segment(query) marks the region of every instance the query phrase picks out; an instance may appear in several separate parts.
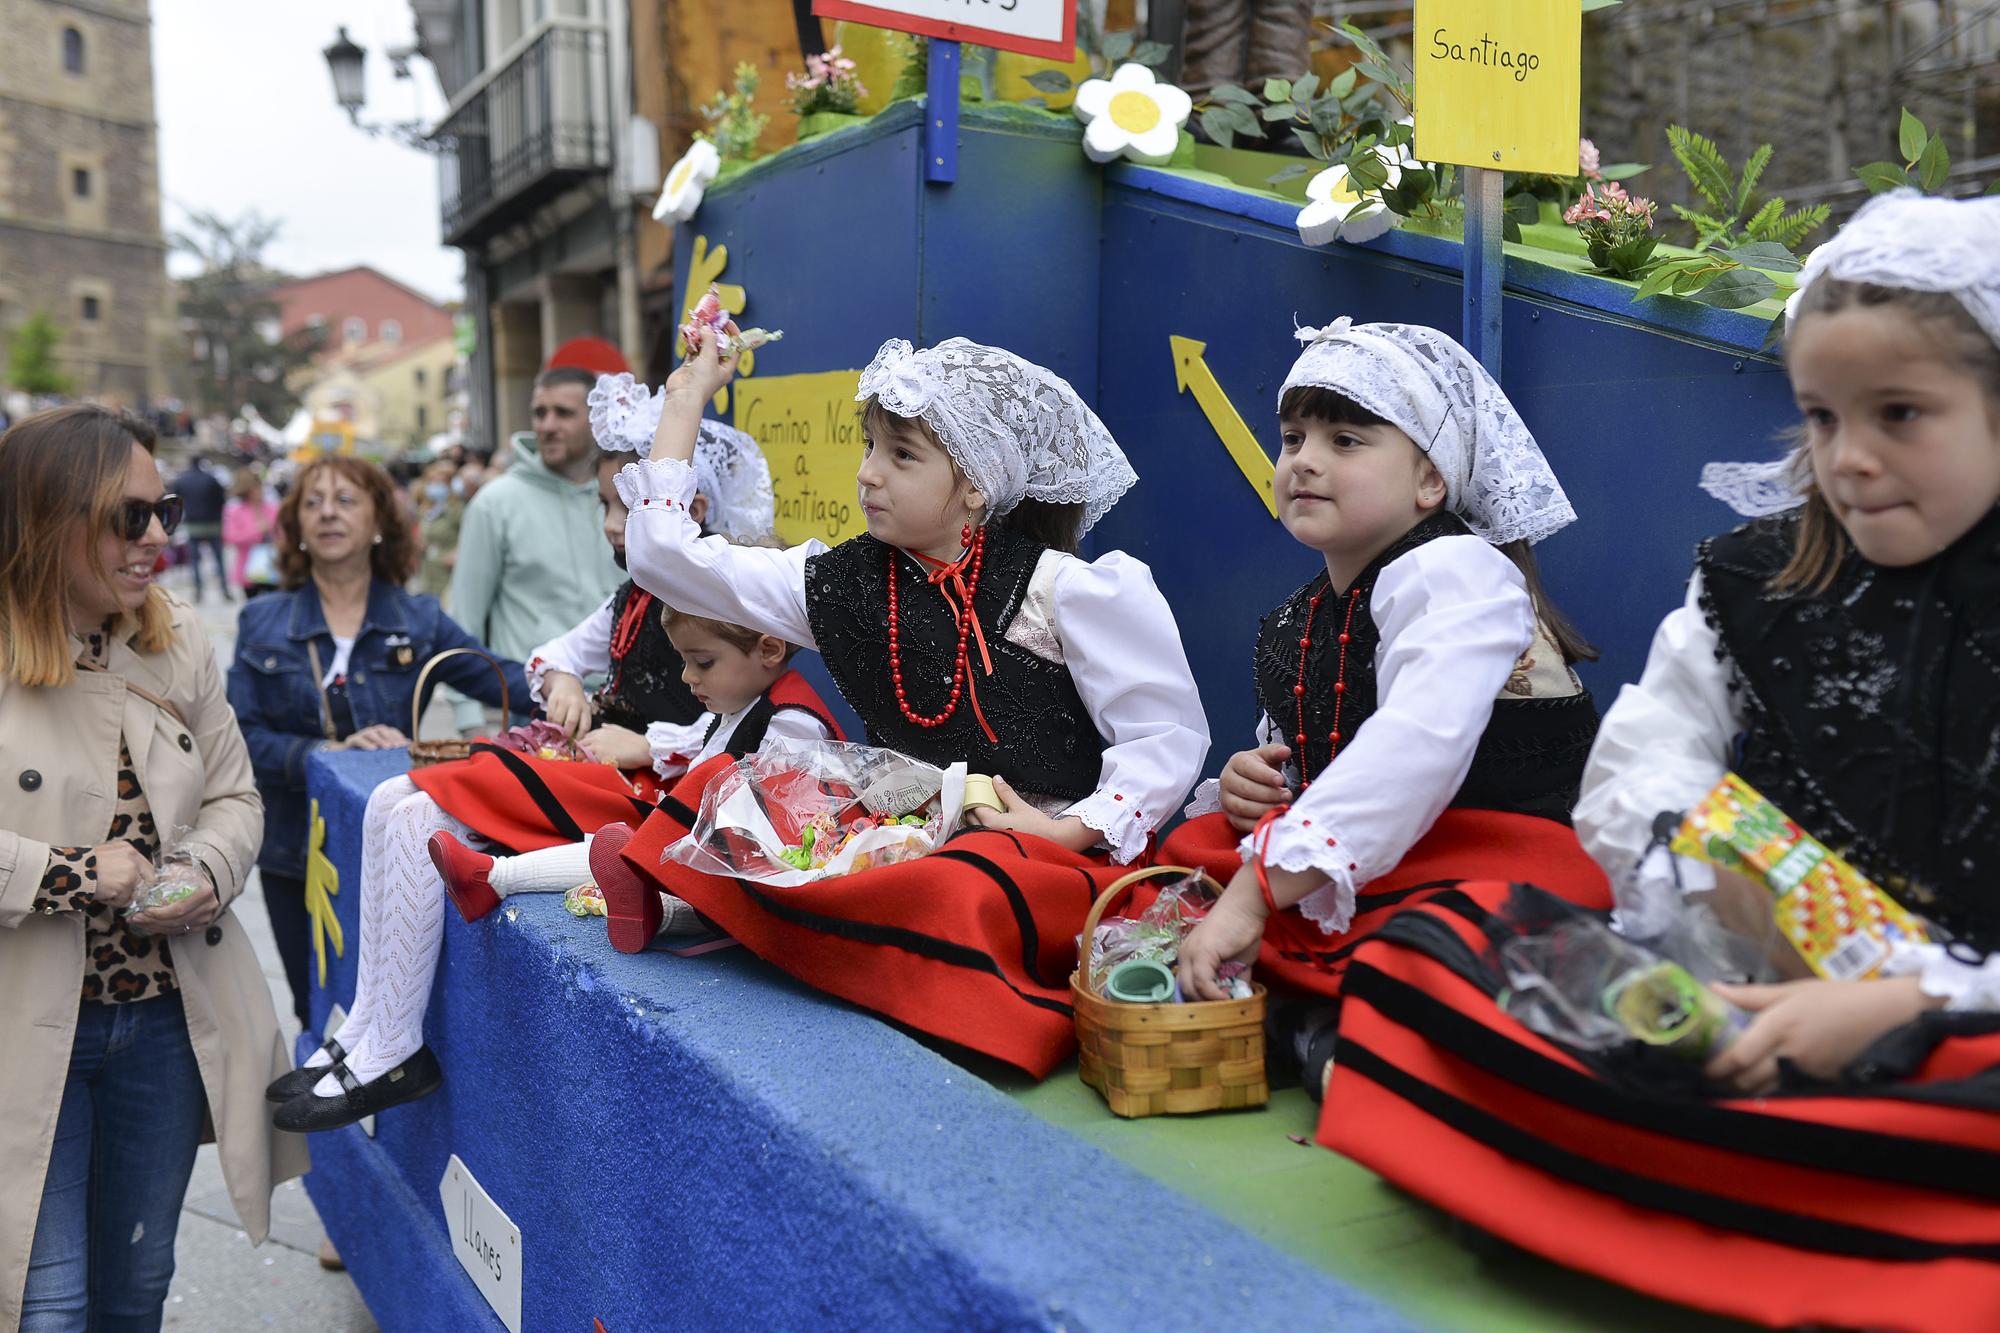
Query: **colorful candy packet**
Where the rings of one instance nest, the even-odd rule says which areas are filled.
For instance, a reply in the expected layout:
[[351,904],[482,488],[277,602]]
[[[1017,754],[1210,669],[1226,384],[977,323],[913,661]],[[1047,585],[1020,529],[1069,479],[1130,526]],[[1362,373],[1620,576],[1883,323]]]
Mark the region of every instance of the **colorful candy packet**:
[[1898,941],[1927,942],[1928,934],[1921,921],[1786,815],[1740,777],[1731,772],[1687,814],[1670,844],[1670,850],[1744,874],[1771,889],[1775,924],[1817,975],[1837,981],[1875,977]]
[[757,328],[739,329],[732,333],[727,328],[730,316],[723,308],[719,288],[713,285],[689,313],[688,321],[680,327],[681,353],[686,356],[697,344],[697,331],[705,326],[717,334],[719,353],[725,356],[760,347],[783,338],[783,331]]

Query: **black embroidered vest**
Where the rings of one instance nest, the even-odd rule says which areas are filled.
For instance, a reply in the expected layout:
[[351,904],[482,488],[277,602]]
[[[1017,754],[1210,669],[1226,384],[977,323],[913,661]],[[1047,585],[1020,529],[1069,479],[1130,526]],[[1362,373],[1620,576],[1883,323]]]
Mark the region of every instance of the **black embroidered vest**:
[[[772,721],[780,711],[803,712],[818,720],[831,739],[844,740],[842,731],[819,697],[795,670],[788,670],[745,714],[731,735],[723,753],[738,759],[755,754],[761,749]],[[723,720],[718,715],[712,720],[703,737],[704,750]]]
[[[1431,541],[1468,532],[1463,522],[1451,513],[1437,513],[1421,522],[1371,562],[1351,585],[1360,592],[1351,623],[1346,621],[1347,595],[1327,592],[1330,580],[1323,571],[1262,620],[1254,656],[1255,687],[1260,706],[1295,753],[1287,775],[1296,784],[1299,704],[1305,705],[1305,757],[1311,777],[1324,772],[1331,760],[1342,627],[1348,625],[1344,694],[1340,695],[1339,724],[1343,747],[1378,707],[1376,654],[1382,637],[1371,612],[1373,590],[1382,571],[1394,560]],[[1582,772],[1599,720],[1587,690],[1552,698],[1499,697],[1467,775],[1451,805],[1533,815],[1568,823],[1578,795]],[[1303,696],[1297,696],[1301,638],[1308,638]],[[1306,634],[1311,597],[1322,592],[1321,602]]]
[[[608,676],[594,698],[598,719],[643,734],[648,723],[655,721],[683,724],[695,721],[704,711],[682,679],[683,661],[667,637],[662,618],[663,603],[649,597],[650,604],[642,615],[632,644],[622,655],[614,654]],[[612,629],[615,645],[617,630],[634,598],[645,595],[628,579],[618,590],[612,600]]]
[[807,561],[805,572],[807,614],[820,651],[841,693],[864,721],[871,741],[941,767],[963,759],[972,771],[1001,776],[1024,793],[1078,800],[1098,787],[1104,743],[1065,665],[1043,659],[1005,638],[1045,546],[989,528],[974,603],[995,673],[985,675],[976,644],[969,644],[969,668],[981,708],[1000,743],[990,742],[977,722],[968,693],[943,726],[922,728],[903,717],[894,692],[887,639],[887,559],[898,561],[900,655],[907,703],[919,715],[934,716],[948,702],[958,631],[950,607],[916,559],[863,534]]
[[1852,552],[1825,593],[1778,593],[1769,584],[1794,549],[1797,515],[1761,519],[1702,544],[1703,608],[1732,667],[1731,687],[1745,721],[1731,767],[1790,816],[1909,907],[1985,951],[2000,944],[2000,666],[2000,511],[1993,512],[1938,558],[1898,570],[1871,565]]

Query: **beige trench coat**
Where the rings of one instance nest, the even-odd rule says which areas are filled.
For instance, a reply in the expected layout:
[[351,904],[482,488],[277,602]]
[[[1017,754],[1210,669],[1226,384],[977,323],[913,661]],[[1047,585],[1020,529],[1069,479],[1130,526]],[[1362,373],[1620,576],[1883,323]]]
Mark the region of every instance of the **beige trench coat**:
[[[0,680],[0,1069],[0,1156],[8,1181],[0,1196],[0,1329],[19,1323],[28,1261],[72,1046],[85,961],[84,920],[76,913],[31,913],[50,847],[103,842],[113,818],[121,732],[163,838],[187,827],[225,907],[213,926],[173,942],[174,963],[229,1192],[244,1230],[257,1242],[267,1236],[271,1187],[307,1170],[305,1140],[273,1130],[262,1090],[292,1065],[253,946],[227,906],[241,893],[259,850],[263,817],[245,745],[226,697],[213,645],[192,609],[175,603],[175,644],[163,654],[142,656],[127,638],[111,645],[107,673],[81,672],[62,689],[26,688]],[[127,681],[174,704],[187,725],[125,686]]]

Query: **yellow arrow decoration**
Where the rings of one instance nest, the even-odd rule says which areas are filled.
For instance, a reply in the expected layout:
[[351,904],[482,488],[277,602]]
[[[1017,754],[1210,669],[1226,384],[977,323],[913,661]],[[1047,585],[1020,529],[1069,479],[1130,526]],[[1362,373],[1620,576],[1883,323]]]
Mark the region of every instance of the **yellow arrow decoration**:
[[304,896],[312,927],[320,987],[325,988],[327,981],[326,945],[330,938],[336,957],[344,957],[344,932],[331,900],[339,893],[339,878],[337,869],[324,852],[326,826],[316,799],[310,802],[310,835]]
[[1277,517],[1274,495],[1274,464],[1228,398],[1204,360],[1205,343],[1177,335],[1169,335],[1174,360],[1177,393],[1192,390],[1198,404],[1241,472],[1255,489],[1273,518]]

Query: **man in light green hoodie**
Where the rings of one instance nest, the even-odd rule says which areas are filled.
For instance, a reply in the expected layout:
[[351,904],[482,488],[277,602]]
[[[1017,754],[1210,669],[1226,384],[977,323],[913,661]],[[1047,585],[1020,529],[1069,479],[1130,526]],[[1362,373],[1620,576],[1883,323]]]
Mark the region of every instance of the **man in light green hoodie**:
[[[465,511],[446,605],[453,618],[501,656],[524,661],[535,648],[569,630],[603,604],[624,579],[602,534],[602,512],[595,481],[597,449],[588,418],[586,399],[597,378],[591,371],[565,366],[543,371],[535,380],[530,409],[536,430],[512,437],[512,465],[480,489]],[[528,700],[514,705],[526,712]]]

